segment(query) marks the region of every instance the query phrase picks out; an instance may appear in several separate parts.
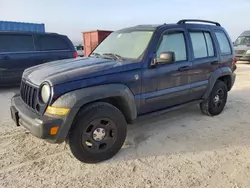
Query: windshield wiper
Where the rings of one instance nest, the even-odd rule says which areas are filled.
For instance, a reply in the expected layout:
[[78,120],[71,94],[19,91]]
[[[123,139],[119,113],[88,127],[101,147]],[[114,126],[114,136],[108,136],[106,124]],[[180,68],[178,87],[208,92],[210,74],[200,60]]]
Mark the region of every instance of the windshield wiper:
[[102,55],[106,56],[110,56],[116,59],[117,60],[123,60],[122,56],[118,55],[119,54],[109,53],[105,53]]

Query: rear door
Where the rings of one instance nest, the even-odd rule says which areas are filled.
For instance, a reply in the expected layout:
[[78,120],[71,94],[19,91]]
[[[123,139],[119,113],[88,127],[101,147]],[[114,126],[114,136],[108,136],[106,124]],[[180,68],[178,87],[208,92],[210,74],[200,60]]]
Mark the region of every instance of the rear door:
[[37,54],[37,60],[39,63],[39,64],[57,60],[72,58],[73,56],[73,52],[68,42],[63,36],[57,35],[39,35],[35,36],[35,43]]
[[189,35],[191,43],[192,55],[192,68],[189,72],[189,73],[191,77],[191,99],[194,100],[200,99],[203,95],[205,91],[208,84],[208,80],[212,72],[219,67],[219,57],[217,51],[215,47],[216,46],[214,40],[213,41],[213,36],[209,28],[193,28],[189,29]]
[[24,70],[34,64],[34,45],[33,36],[28,34],[19,34],[15,33],[11,34],[12,33],[6,34],[8,33],[4,34],[0,34],[0,82],[3,83],[11,83],[16,82],[14,83],[20,82],[21,77]]

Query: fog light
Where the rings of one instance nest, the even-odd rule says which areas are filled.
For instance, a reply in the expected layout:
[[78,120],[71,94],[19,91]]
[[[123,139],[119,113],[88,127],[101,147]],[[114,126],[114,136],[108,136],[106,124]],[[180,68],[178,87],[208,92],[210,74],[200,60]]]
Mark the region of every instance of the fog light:
[[56,135],[58,131],[59,127],[60,126],[54,126],[56,127],[51,127],[50,131],[50,135]]
[[46,110],[46,113],[53,115],[62,116],[68,115],[66,114],[68,113],[70,109],[68,108],[64,108],[58,107],[48,106]]

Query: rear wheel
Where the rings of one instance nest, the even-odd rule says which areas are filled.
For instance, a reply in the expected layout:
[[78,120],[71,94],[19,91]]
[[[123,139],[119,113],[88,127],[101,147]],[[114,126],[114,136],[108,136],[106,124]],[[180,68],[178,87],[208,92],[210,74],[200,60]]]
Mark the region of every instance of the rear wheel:
[[227,100],[228,92],[226,85],[223,81],[218,80],[215,85],[210,94],[209,98],[201,103],[200,104],[200,108],[203,113],[210,116],[215,116],[220,114],[223,110],[225,106]]
[[72,152],[75,157],[79,160],[86,163],[95,163],[103,161],[109,159],[115,155],[120,149],[125,141],[127,129],[126,126],[126,121],[122,113],[115,107],[107,103],[98,102],[90,105],[82,110],[77,116],[75,122],[71,131],[69,135],[69,145]]

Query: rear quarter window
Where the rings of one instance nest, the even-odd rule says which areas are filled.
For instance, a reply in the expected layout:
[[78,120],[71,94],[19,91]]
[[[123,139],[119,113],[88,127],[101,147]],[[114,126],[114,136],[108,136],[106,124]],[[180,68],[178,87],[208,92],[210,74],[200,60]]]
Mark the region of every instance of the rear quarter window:
[[230,43],[228,38],[224,32],[222,31],[215,31],[215,34],[218,41],[221,53],[226,55],[227,54],[232,54],[232,51]]
[[70,49],[67,43],[64,39],[64,38],[56,36],[39,36],[37,40],[38,51],[39,50],[43,51],[64,50],[68,50]]
[[1,34],[0,37],[0,52],[19,52],[34,51],[34,44],[32,35],[25,35],[7,34]]

